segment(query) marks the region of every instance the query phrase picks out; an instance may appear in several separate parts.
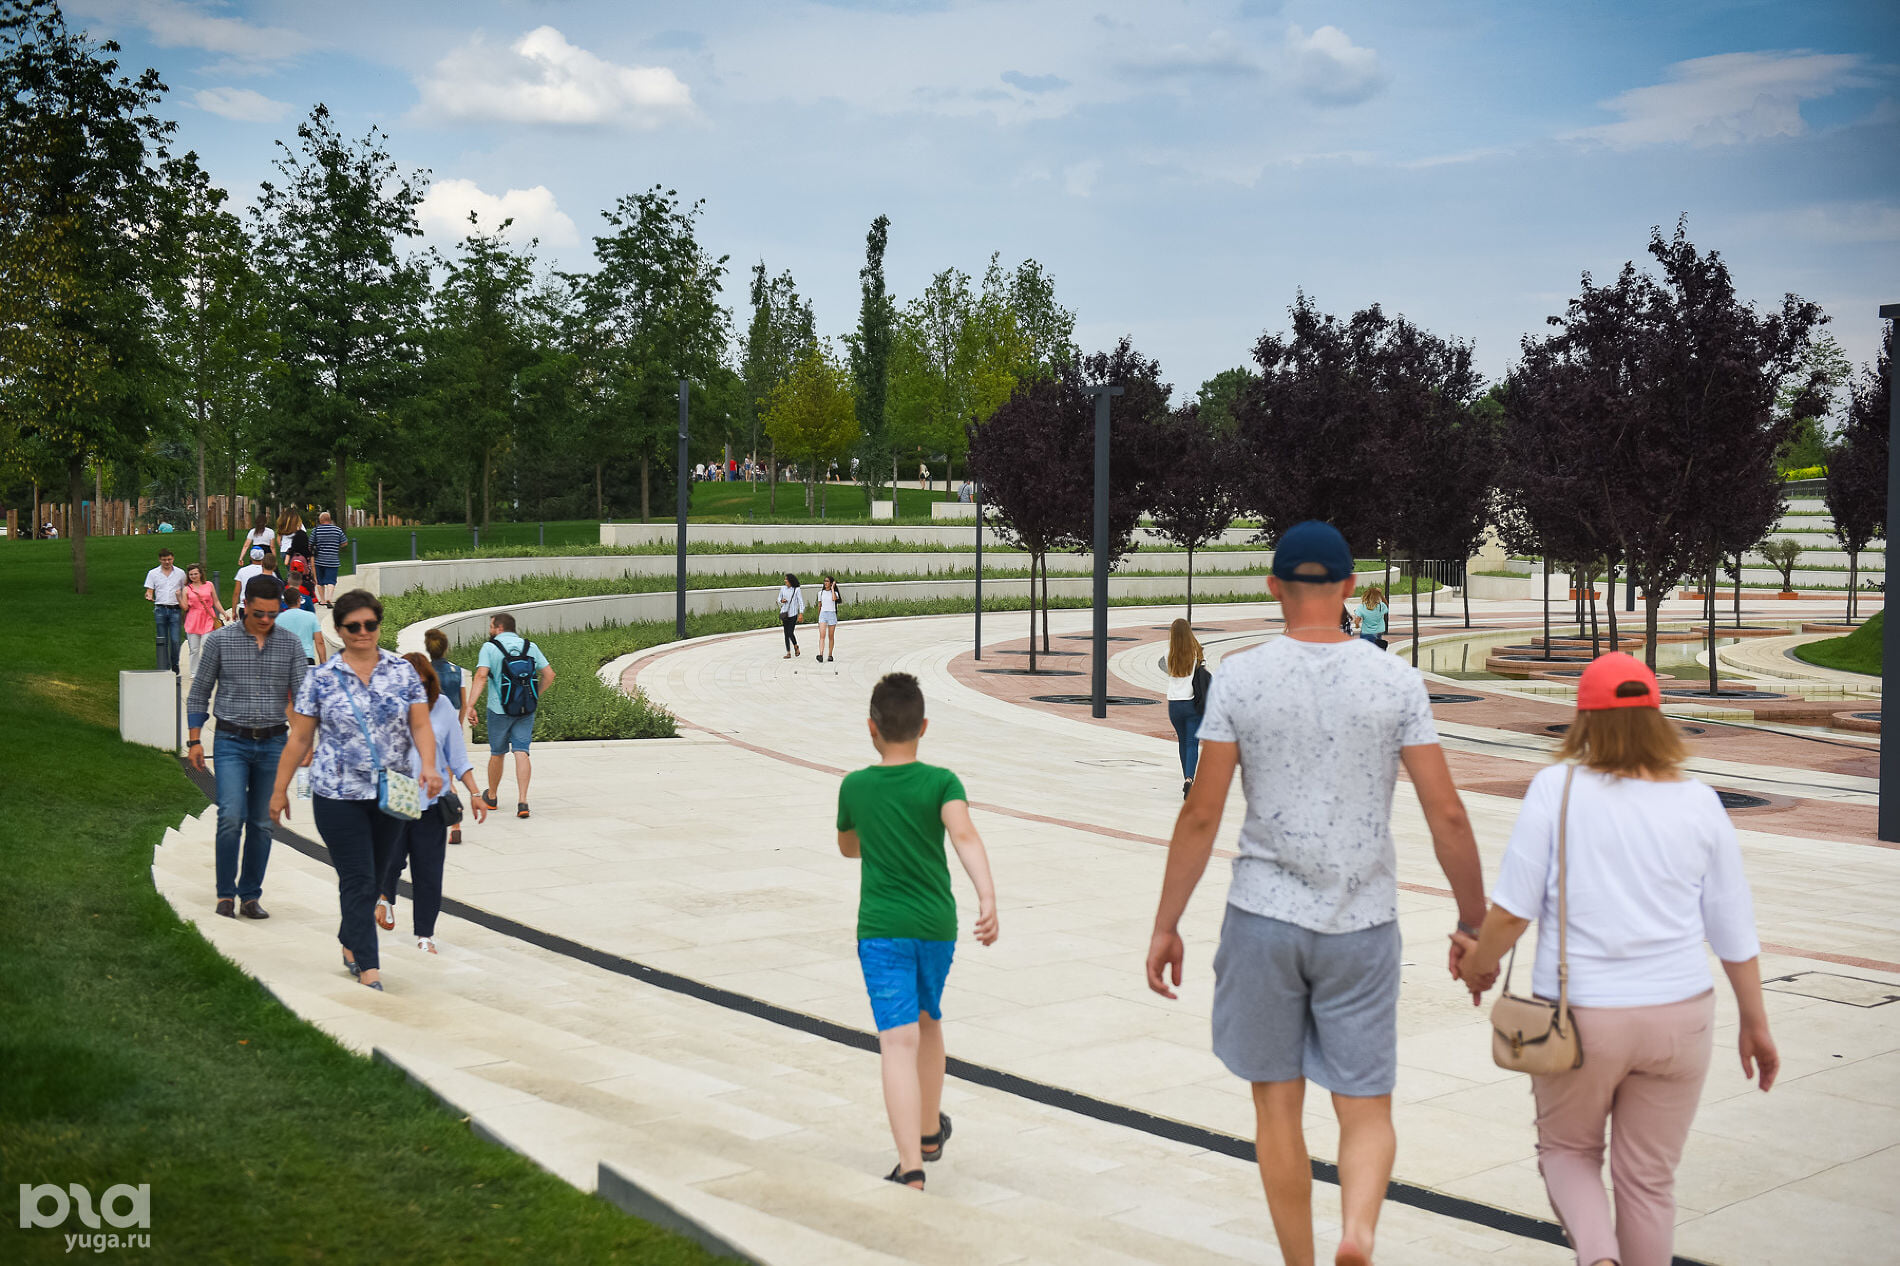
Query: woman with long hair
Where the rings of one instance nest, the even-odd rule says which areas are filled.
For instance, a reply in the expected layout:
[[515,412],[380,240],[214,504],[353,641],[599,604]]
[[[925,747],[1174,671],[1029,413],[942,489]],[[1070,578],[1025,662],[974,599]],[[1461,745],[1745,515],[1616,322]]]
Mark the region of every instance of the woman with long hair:
[[242,565],[251,560],[252,548],[259,545],[274,551],[277,543],[277,535],[264,511],[259,508],[254,510],[253,526],[246,534],[240,546],[239,564]]
[[223,610],[214,586],[206,579],[203,566],[195,562],[185,566],[186,584],[180,595],[184,608],[183,627],[194,672],[204,637],[224,623]]
[[1197,690],[1197,676],[1204,673],[1204,651],[1186,618],[1176,618],[1170,626],[1169,647],[1166,659],[1168,714],[1177,736],[1180,761],[1184,778],[1183,795],[1185,799],[1191,787],[1198,763],[1198,733],[1205,708],[1206,688],[1204,684]]
[[827,574],[823,578],[823,582],[819,597],[818,633],[819,645],[818,662],[835,662],[835,643],[838,620],[838,607],[841,597],[835,578]]
[[302,559],[304,564],[303,570],[307,571],[310,565],[311,549],[310,540],[299,511],[290,508],[281,514],[276,526],[277,538],[276,548],[286,567],[292,567],[296,559]]
[[1384,592],[1378,585],[1368,587],[1362,596],[1355,618],[1358,636],[1373,643],[1382,650],[1388,648],[1384,636],[1387,629],[1389,610]]
[[[430,722],[436,744],[436,771],[441,778],[442,794],[427,798],[421,818],[403,823],[400,838],[390,852],[382,873],[375,920],[385,930],[393,930],[399,881],[406,861],[412,881],[412,930],[419,951],[437,953],[433,937],[441,906],[449,805],[453,784],[459,780],[467,787],[477,824],[485,820],[487,808],[480,794],[462,736],[459,714],[442,691],[428,654],[412,652],[403,657],[416,669],[428,701]],[[410,772],[419,776],[419,761]]]
[[381,991],[375,909],[378,884],[406,824],[378,804],[383,771],[400,776],[419,768],[418,789],[426,803],[443,789],[429,702],[420,676],[410,662],[378,646],[383,607],[375,596],[359,588],[336,598],[333,617],[343,650],[306,674],[293,706],[290,734],[279,763],[270,812],[274,823],[288,810],[288,788],[296,770],[309,755],[313,818],[337,874],[340,915],[338,938],[345,968],[363,984]]
[[778,594],[778,608],[786,649],[782,658],[790,659],[801,653],[795,634],[796,628],[802,617],[804,605],[800,583],[795,575],[787,573],[784,578],[785,582]]
[[[1531,992],[1549,1001],[1565,990],[1581,1058],[1566,1071],[1532,1076],[1540,1168],[1553,1207],[1584,1266],[1665,1266],[1672,1260],[1675,1174],[1710,1067],[1715,1004],[1704,940],[1721,960],[1739,1008],[1738,1053],[1743,1073],[1768,1091],[1780,1064],[1764,1007],[1752,903],[1736,832],[1714,789],[1682,772],[1687,750],[1661,705],[1655,674],[1628,654],[1613,652],[1593,660],[1580,679],[1576,711],[1555,764],[1534,777],[1510,838],[1488,912],[1475,943],[1460,932],[1457,971],[1476,997],[1495,982],[1500,962],[1535,919],[1539,925]],[[1601,1173],[1607,1125],[1615,1215]],[[1554,926],[1568,909],[1564,939]]]

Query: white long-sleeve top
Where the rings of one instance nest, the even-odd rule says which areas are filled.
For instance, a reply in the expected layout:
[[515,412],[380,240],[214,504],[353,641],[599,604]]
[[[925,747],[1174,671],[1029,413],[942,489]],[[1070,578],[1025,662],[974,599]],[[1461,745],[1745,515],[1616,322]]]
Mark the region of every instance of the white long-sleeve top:
[[[1706,992],[1714,984],[1703,941],[1725,962],[1743,962],[1760,954],[1738,837],[1714,789],[1692,778],[1663,782],[1617,777],[1578,767],[1570,794],[1567,843],[1569,998],[1576,1005],[1602,1007],[1649,1006],[1681,1001]],[[1527,792],[1492,893],[1495,902],[1514,915],[1539,922],[1533,988],[1539,997],[1557,998],[1557,820],[1567,767],[1557,764],[1538,773]]]
[[796,616],[802,614],[805,608],[801,587],[785,585],[780,588],[778,597],[779,613],[783,616]]
[[[430,705],[429,714],[436,749],[436,771],[441,778],[443,792],[450,790],[455,782],[474,768],[467,753],[458,714],[445,696],[439,694],[434,703]],[[411,776],[420,779],[422,771],[419,751],[411,747]],[[440,796],[427,799],[425,806],[433,804]]]

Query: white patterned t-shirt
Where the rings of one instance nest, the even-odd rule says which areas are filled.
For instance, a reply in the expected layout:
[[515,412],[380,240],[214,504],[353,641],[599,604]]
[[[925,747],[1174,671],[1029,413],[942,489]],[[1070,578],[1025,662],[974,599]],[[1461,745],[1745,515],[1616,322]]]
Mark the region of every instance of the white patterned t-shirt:
[[1216,670],[1198,737],[1203,741],[1237,743],[1246,808],[1228,901],[1243,910],[1323,933],[1349,933],[1396,919],[1396,859],[1389,818],[1402,747],[1438,744],[1428,693],[1419,672],[1361,639],[1315,644],[1280,637],[1253,649],[1224,657]]

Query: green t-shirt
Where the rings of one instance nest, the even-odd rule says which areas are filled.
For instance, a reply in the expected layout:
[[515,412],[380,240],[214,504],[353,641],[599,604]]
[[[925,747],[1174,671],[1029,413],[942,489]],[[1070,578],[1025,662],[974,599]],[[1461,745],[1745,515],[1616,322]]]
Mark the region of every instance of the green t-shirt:
[[839,790],[837,830],[857,830],[861,851],[859,938],[909,938],[953,942],[957,936],[955,900],[952,893],[941,814],[942,805],[967,798],[959,777],[950,770],[919,762],[866,767],[845,776]]

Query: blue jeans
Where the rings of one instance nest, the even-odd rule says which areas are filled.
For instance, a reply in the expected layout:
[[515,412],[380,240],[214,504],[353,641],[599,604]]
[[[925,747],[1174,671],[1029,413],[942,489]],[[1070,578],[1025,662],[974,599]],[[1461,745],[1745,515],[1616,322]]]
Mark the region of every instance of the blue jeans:
[[[254,900],[260,897],[271,846],[270,800],[286,735],[264,739],[250,739],[219,732],[214,735],[213,758],[218,810],[215,851],[216,886],[218,899]],[[242,842],[242,867],[238,866]]]
[[1194,777],[1198,762],[1198,733],[1202,720],[1202,714],[1196,711],[1193,700],[1168,700],[1168,715],[1177,735],[1180,761],[1185,779],[1190,780]]
[[154,605],[157,655],[157,667],[177,671],[180,666],[179,650],[182,637],[182,609],[175,605]]

